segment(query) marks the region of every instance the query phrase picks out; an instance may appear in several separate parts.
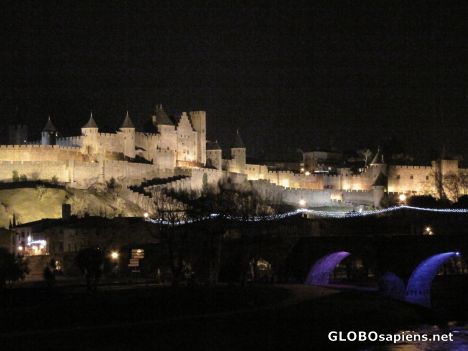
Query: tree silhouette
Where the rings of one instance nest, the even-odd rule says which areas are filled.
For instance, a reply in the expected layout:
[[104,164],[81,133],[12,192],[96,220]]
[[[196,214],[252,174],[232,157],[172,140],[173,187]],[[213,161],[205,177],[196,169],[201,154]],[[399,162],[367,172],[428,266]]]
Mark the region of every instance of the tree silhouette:
[[75,259],[76,264],[86,279],[86,283],[88,291],[96,291],[98,283],[102,274],[102,270],[104,262],[104,254],[102,250],[98,248],[86,248],[79,251]]
[[8,252],[8,250],[4,248],[0,248],[0,289],[4,289],[7,283],[15,282],[19,280],[24,280],[25,276],[29,271],[26,261],[21,257]]

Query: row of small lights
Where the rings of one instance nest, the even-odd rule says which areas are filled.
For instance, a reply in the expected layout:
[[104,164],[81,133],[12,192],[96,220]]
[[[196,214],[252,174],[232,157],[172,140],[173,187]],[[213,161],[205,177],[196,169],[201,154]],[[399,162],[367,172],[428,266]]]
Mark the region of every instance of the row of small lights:
[[[350,212],[340,212],[320,211],[302,208],[289,212],[280,214],[263,216],[255,216],[250,218],[246,218],[231,216],[227,216],[227,219],[248,222],[268,221],[281,219],[297,215],[301,213],[315,215],[320,217],[335,218],[349,218],[369,216],[398,211],[406,209],[410,210],[430,212],[468,214],[468,209],[449,209],[425,208],[405,205],[401,205],[379,210],[362,210]],[[181,225],[196,222],[193,220],[181,220],[176,222],[172,222],[161,219],[154,219],[150,218],[148,213],[144,213],[144,217],[147,221],[158,224],[164,224]],[[213,219],[219,216],[219,214],[213,214],[202,219]],[[304,206],[304,204],[301,199],[299,205]]]

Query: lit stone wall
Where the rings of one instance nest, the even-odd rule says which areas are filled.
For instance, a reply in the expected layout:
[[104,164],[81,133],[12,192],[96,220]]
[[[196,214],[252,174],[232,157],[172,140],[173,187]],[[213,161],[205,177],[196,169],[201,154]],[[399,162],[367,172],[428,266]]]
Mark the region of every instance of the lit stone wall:
[[460,196],[467,195],[468,195],[468,169],[464,168],[460,168],[459,170],[460,182]]
[[410,192],[418,194],[430,194],[435,190],[434,169],[429,166],[390,166],[388,176],[388,192],[403,193]]
[[184,112],[181,116],[178,123],[177,128],[177,161],[186,161],[197,162],[198,159],[197,154],[198,149],[197,142],[197,133],[193,129],[190,121],[187,114]]
[[206,164],[206,111],[191,111],[189,113],[192,123],[193,128],[197,133],[197,162],[202,164]]
[[84,160],[85,158],[78,147],[67,147],[56,145],[0,145],[0,161],[53,161]]
[[56,144],[60,146],[71,147],[81,147],[83,142],[82,136],[72,136],[74,137],[69,137],[57,138]]
[[56,177],[59,182],[71,182],[71,170],[68,161],[0,161],[0,181],[12,181],[13,177],[13,172],[16,172],[18,176],[26,176],[28,180],[46,180],[51,181],[53,177]]

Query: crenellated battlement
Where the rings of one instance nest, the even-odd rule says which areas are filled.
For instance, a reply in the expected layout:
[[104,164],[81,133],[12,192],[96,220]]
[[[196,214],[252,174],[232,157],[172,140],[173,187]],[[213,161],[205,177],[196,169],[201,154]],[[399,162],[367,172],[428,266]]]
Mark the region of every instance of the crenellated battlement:
[[97,134],[98,137],[107,138],[115,138],[119,137],[119,136],[118,132],[114,133],[101,133],[101,132]]
[[394,165],[389,167],[390,170],[394,169],[399,170],[415,170],[413,169],[422,170],[432,170],[432,166],[427,166],[409,165]]
[[57,150],[76,151],[80,151],[79,147],[72,146],[52,145],[31,144],[27,144],[25,145],[0,145],[0,149],[4,150],[7,149],[26,151],[29,150],[37,150],[41,149],[52,150]]

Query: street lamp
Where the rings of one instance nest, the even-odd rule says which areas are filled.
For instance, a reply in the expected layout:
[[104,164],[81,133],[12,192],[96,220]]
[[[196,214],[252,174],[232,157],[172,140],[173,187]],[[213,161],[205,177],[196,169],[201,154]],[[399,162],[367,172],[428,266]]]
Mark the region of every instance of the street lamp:
[[115,261],[118,260],[119,256],[120,255],[118,251],[112,251],[110,255],[111,259]]
[[144,212],[143,216],[146,220],[149,216],[148,212]]
[[400,203],[405,203],[407,199],[407,196],[403,193],[401,194],[399,194],[399,199]]
[[299,201],[299,205],[302,207],[304,207],[306,205],[306,201],[304,199],[300,199]]

